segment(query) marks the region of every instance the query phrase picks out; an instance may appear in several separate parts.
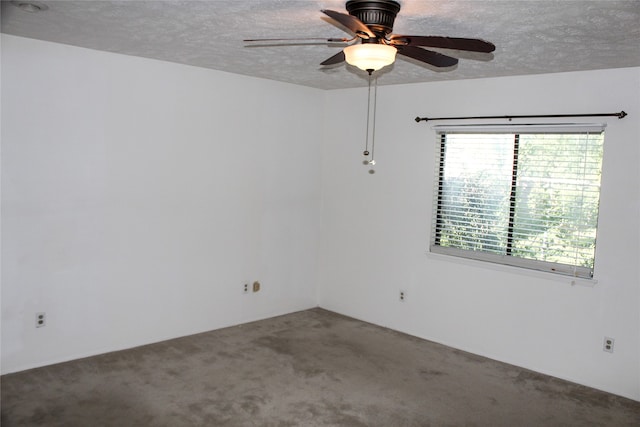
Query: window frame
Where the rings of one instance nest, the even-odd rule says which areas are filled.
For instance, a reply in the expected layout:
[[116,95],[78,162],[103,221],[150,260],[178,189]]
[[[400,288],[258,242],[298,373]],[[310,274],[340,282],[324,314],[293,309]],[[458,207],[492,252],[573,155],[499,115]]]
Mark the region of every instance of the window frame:
[[[596,251],[595,246],[597,240],[594,236],[593,267],[571,265],[554,262],[538,260],[511,255],[512,249],[514,228],[518,165],[519,134],[603,134],[606,124],[531,124],[529,125],[467,125],[437,126],[433,128],[437,134],[436,163],[432,213],[431,219],[429,252],[440,255],[451,256],[527,269],[592,280],[594,275]],[[442,222],[441,218],[442,212],[441,206],[444,195],[444,184],[446,141],[446,135],[451,133],[476,134],[513,134],[515,139],[513,152],[514,160],[511,171],[511,191],[509,197],[508,213],[509,221],[505,254],[500,254],[438,245],[440,232],[438,226]],[[599,207],[601,192],[602,160],[600,166],[600,180],[598,190],[597,217],[599,217]]]

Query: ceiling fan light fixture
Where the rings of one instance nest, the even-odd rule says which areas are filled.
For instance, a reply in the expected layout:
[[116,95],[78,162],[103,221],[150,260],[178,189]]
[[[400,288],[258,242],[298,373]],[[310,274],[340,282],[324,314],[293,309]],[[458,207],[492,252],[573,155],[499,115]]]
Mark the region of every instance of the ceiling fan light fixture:
[[393,63],[397,52],[396,48],[392,46],[381,44],[363,43],[346,47],[343,51],[345,55],[345,59],[347,63],[365,71],[371,70],[375,71]]

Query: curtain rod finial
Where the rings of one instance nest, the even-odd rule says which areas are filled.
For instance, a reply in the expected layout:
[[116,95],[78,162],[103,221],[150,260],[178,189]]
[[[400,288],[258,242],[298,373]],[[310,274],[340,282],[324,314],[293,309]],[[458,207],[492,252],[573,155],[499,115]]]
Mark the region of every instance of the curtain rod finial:
[[628,114],[623,110],[619,113],[618,114],[618,118],[621,119],[627,116]]

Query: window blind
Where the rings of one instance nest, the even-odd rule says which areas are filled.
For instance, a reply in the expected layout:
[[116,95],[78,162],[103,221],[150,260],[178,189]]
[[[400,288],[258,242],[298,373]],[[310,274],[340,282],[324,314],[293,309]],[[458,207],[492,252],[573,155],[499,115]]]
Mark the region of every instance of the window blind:
[[439,137],[437,171],[432,229],[431,251],[440,253],[588,278],[593,275],[600,186],[600,179],[604,133],[604,125],[561,126],[543,126],[498,127],[436,126]]

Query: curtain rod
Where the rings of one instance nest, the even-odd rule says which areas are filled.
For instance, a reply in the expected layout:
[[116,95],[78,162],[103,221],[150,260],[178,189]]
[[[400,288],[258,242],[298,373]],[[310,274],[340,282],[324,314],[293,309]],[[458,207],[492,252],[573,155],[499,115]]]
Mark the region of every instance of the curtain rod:
[[627,116],[625,110],[617,113],[586,114],[567,114],[545,115],[524,115],[502,116],[481,116],[459,117],[442,117],[438,118],[416,117],[414,121],[418,122],[425,121],[456,120],[479,119],[506,119],[511,120],[515,118],[557,118],[580,117],[594,117],[615,116],[621,119]]

